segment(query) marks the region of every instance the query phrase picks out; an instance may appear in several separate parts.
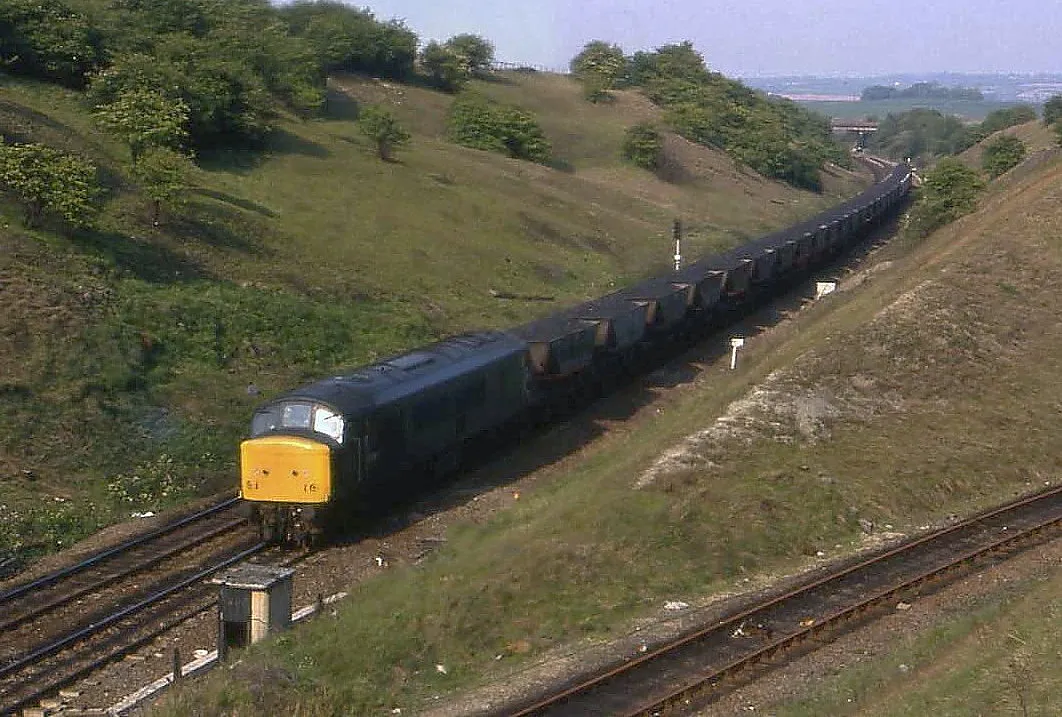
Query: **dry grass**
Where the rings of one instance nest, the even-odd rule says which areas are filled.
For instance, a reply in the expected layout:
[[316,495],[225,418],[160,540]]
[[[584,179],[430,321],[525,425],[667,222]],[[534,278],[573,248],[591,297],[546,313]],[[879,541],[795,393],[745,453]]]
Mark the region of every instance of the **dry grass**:
[[1002,135],[1014,136],[1025,143],[1029,157],[1042,152],[1055,149],[1058,145],[1057,138],[1053,131],[1037,120],[1001,130],[995,133],[961,153],[959,157],[970,166],[980,169],[984,144]]

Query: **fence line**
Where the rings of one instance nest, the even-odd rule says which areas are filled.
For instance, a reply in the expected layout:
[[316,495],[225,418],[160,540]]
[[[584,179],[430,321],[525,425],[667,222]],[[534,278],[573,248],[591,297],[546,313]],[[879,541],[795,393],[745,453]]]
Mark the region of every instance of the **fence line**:
[[494,61],[491,66],[492,70],[497,71],[528,71],[541,72],[566,75],[570,73],[568,68],[560,68],[534,64],[500,61]]

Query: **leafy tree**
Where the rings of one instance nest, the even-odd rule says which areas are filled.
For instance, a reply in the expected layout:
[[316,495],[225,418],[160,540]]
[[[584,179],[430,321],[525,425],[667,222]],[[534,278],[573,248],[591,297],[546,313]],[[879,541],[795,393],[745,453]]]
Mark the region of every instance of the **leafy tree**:
[[653,171],[657,170],[661,165],[663,156],[663,137],[657,128],[651,122],[642,122],[627,129],[622,146],[623,157],[641,168]]
[[1062,119],[1062,95],[1054,95],[1045,102],[1043,109],[1043,113],[1042,120],[1045,126],[1050,126]]
[[419,58],[421,67],[434,87],[450,92],[455,92],[461,89],[471,77],[458,54],[451,49],[437,42],[430,42],[422,50]]
[[910,157],[925,163],[937,157],[955,154],[970,145],[968,127],[957,117],[944,114],[936,110],[920,108],[901,113],[889,113],[879,124],[878,129],[869,139],[867,148],[895,159]]
[[99,33],[85,16],[73,10],[60,0],[5,0],[0,5],[0,66],[9,72],[57,82],[75,88],[84,87],[86,76],[101,63],[102,51]]
[[132,87],[120,90],[113,102],[96,107],[95,116],[100,125],[118,137],[129,146],[134,164],[148,147],[179,148],[188,138],[189,107],[182,99],[172,100],[155,90],[142,87]]
[[970,129],[967,133],[963,149],[967,146],[971,146],[981,141],[997,131],[1036,120],[1037,116],[1035,108],[1030,105],[1017,105],[991,112],[975,127]]
[[38,144],[0,145],[0,188],[11,195],[22,205],[26,226],[37,227],[47,214],[53,215],[74,226],[88,226],[97,211],[94,201],[100,191],[96,168],[93,164],[77,156]]
[[606,79],[598,75],[591,74],[585,76],[582,80],[584,98],[590,102],[596,104],[614,101],[614,95],[609,91],[610,87]]
[[417,36],[399,21],[380,22],[376,20],[370,11],[351,7],[341,2],[316,2],[301,0],[278,8],[279,15],[287,24],[292,34],[307,39],[315,49],[324,71],[359,71],[401,79],[412,75],[418,40]]
[[828,120],[789,101],[772,98],[707,69],[701,56],[688,41],[662,47],[653,52],[637,52],[626,65],[627,82],[642,88],[651,101],[664,108],[668,124],[679,134],[691,141],[721,149],[761,174],[814,190],[821,189],[819,170],[826,159],[843,165],[850,161],[846,153],[833,141]]
[[188,131],[191,145],[198,149],[227,145],[254,144],[261,141],[272,128],[273,104],[268,91],[260,77],[247,65],[224,57],[220,47],[187,35],[174,35],[159,41],[152,55],[137,53],[117,57],[111,67],[96,76],[90,86],[90,95],[97,105],[113,104],[124,91],[165,88],[166,96],[174,100],[180,99],[188,106]]
[[535,118],[530,112],[515,106],[500,104],[474,93],[466,93],[452,103],[450,113],[450,133],[457,143],[473,148],[504,153],[511,157],[540,162],[549,161],[551,148]]
[[143,191],[152,202],[152,224],[158,225],[164,208],[171,210],[183,205],[186,192],[196,167],[188,156],[162,146],[151,146],[142,152],[133,166],[132,173]]
[[488,40],[478,35],[465,33],[457,35],[447,40],[444,46],[456,56],[465,72],[470,75],[476,75],[488,72],[491,68],[495,55],[495,48]]
[[653,52],[638,52],[630,59],[629,68],[632,85],[648,86],[655,80],[659,80],[664,78],[701,82],[707,73],[702,55],[695,50],[691,42],[685,41],[679,44],[664,45]]
[[571,60],[569,66],[572,74],[584,84],[584,93],[587,99],[593,102],[598,102],[609,97],[608,91],[616,87],[626,73],[627,61],[621,47],[596,40],[585,45],[580,53]]
[[1062,120],[1056,121],[1052,127],[1056,135],[1056,142],[1062,147]]
[[983,184],[977,172],[956,158],[946,157],[926,174],[921,190],[921,194],[911,214],[910,228],[919,236],[924,236],[938,228],[976,209],[978,196]]
[[1017,137],[1009,135],[1002,135],[984,145],[981,167],[992,177],[998,177],[1021,162],[1027,151],[1026,145]]
[[396,117],[388,109],[377,106],[368,106],[361,110],[358,119],[359,129],[374,143],[378,156],[385,161],[391,161],[393,149],[408,144],[411,136],[399,123]]

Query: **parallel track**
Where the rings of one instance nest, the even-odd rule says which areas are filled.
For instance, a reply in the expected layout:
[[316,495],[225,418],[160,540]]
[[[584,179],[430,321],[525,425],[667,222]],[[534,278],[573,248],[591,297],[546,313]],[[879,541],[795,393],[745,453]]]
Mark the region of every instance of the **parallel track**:
[[235,515],[236,499],[227,500],[95,555],[83,561],[0,594],[0,714],[8,714],[49,695],[105,663],[122,656],[213,602],[213,593],[201,582],[208,575],[265,549],[246,520]]
[[712,700],[756,666],[783,661],[787,653],[806,646],[809,638],[828,639],[828,632],[868,617],[869,612],[887,605],[931,582],[962,570],[983,559],[1020,548],[1062,528],[1062,486],[1021,499],[902,544],[897,548],[838,570],[788,592],[769,599],[592,678],[506,713],[515,717],[535,715],[598,715],[651,716],[687,711]]

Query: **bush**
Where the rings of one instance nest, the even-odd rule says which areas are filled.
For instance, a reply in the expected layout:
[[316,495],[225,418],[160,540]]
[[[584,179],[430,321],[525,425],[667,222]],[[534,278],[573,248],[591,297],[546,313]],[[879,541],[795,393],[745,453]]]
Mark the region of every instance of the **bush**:
[[280,6],[277,11],[286,22],[292,34],[306,39],[313,47],[325,72],[346,71],[363,72],[401,79],[412,75],[416,54],[417,36],[399,21],[379,22],[370,11],[347,6],[339,2],[312,2],[300,0],[291,4]]
[[100,125],[128,145],[134,162],[150,147],[179,148],[187,138],[188,107],[182,100],[171,100],[156,90],[138,87],[121,90],[113,102],[96,107],[95,118]]
[[421,69],[427,77],[430,84],[439,89],[449,92],[459,91],[470,79],[470,75],[461,58],[456,52],[449,48],[436,42],[429,42],[420,53],[419,60]]
[[1025,144],[1019,138],[1008,135],[1003,135],[986,143],[983,149],[982,168],[992,177],[998,177],[1018,164],[1025,157],[1027,149]]
[[663,139],[661,134],[652,123],[644,122],[635,125],[627,129],[622,146],[623,157],[637,166],[652,171],[656,170],[661,166],[663,150]]
[[978,196],[983,184],[977,172],[955,158],[944,158],[936,167],[926,174],[917,203],[912,211],[909,228],[916,236],[925,236],[940,227],[976,209]]
[[192,146],[197,149],[221,146],[259,143],[272,128],[273,104],[266,87],[249,67],[217,55],[210,44],[189,36],[177,36],[160,43],[153,55],[134,53],[118,57],[112,66],[94,78],[90,87],[91,98],[97,106],[114,104],[124,93],[157,92],[164,87],[167,100],[184,103],[188,110],[187,131]]
[[479,95],[468,93],[454,101],[451,107],[449,120],[451,136],[458,143],[468,147],[507,154],[512,157],[544,163],[550,159],[551,148],[533,114],[519,107],[500,104]]
[[188,156],[164,147],[152,147],[140,155],[134,164],[132,172],[143,192],[152,202],[152,223],[156,225],[160,222],[163,208],[173,209],[183,205],[190,180],[195,170],[195,165]]
[[369,106],[362,109],[358,118],[358,124],[361,130],[374,144],[379,158],[387,162],[391,159],[393,149],[407,144],[412,136],[398,123],[394,115],[387,109],[376,106]]
[[1042,121],[1045,126],[1051,126],[1062,119],[1062,95],[1054,95],[1044,103]]
[[77,156],[38,144],[0,145],[0,188],[11,194],[23,206],[25,222],[30,227],[37,226],[46,215],[52,215],[65,221],[72,226],[87,226],[98,210],[94,202],[100,191],[96,168],[93,164]]
[[457,56],[462,67],[468,75],[479,75],[489,72],[494,61],[495,51],[493,44],[481,36],[467,33],[454,36],[446,41],[445,47]]
[[8,72],[56,82],[75,88],[84,86],[86,75],[97,67],[102,56],[99,33],[84,16],[74,11],[58,0],[5,0],[0,6],[0,63]]

